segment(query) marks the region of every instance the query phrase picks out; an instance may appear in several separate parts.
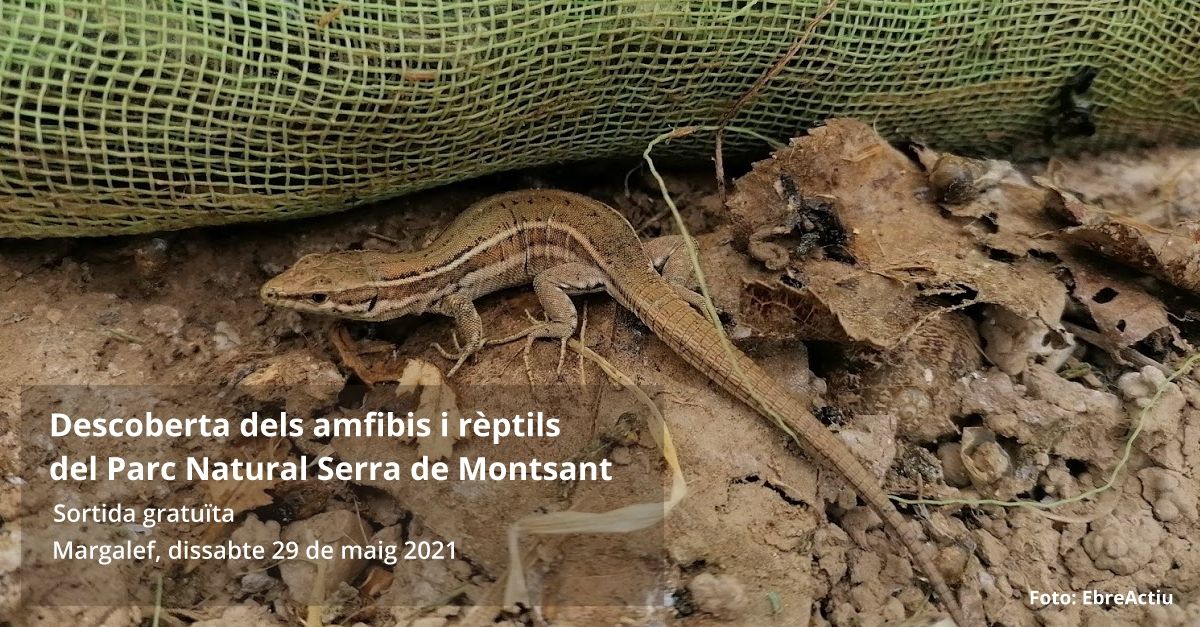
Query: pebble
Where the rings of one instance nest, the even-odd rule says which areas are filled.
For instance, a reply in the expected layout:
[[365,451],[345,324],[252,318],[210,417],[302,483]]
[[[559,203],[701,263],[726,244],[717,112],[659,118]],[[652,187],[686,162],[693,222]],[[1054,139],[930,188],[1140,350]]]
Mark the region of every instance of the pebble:
[[371,519],[380,524],[386,526],[396,525],[406,513],[391,495],[381,492],[368,494],[364,499],[367,514]]
[[141,244],[133,251],[134,264],[139,277],[152,280],[160,278],[168,261],[169,243],[163,238],[154,238],[149,241]]
[[954,487],[962,488],[971,485],[970,476],[962,460],[961,452],[962,448],[960,442],[945,442],[938,447],[937,453],[942,465],[943,476],[947,484]]
[[120,321],[121,317],[120,311],[115,309],[110,309],[97,314],[97,322],[101,325],[107,326],[112,325]]
[[986,565],[996,567],[1006,564],[1009,560],[1009,551],[1007,547],[994,536],[986,531],[978,528],[974,533],[978,553],[982,561]]
[[245,575],[240,579],[240,592],[246,595],[258,593],[268,589],[276,583],[275,579],[263,572],[253,572]]
[[173,337],[179,334],[183,325],[183,318],[180,312],[175,308],[167,305],[157,304],[144,307],[141,312],[142,323],[157,334],[168,337]]
[[694,603],[702,611],[722,620],[732,621],[741,617],[745,611],[746,603],[746,595],[743,587],[737,579],[729,575],[713,575],[709,573],[702,573],[694,578],[687,586],[688,590],[692,595]]
[[329,406],[335,402],[344,385],[345,377],[332,362],[318,358],[302,349],[270,357],[240,381],[240,385],[251,397],[260,402],[283,402],[288,412],[300,413]]
[[212,338],[214,343],[215,349],[220,352],[227,351],[242,344],[242,339],[235,329],[228,322],[222,321],[215,324],[215,332]]
[[316,562],[305,558],[304,549],[317,540],[320,544],[333,547],[334,558],[325,560],[323,590],[336,590],[339,584],[351,581],[366,567],[368,560],[342,559],[340,547],[347,543],[364,545],[367,541],[362,532],[370,527],[356,513],[346,510],[334,510],[292,523],[280,534],[283,542],[296,542],[302,547],[299,559],[285,561],[279,565],[280,574],[295,601],[305,604],[313,600],[309,597],[315,589],[317,568]]
[[[230,540],[235,543],[271,547],[280,537],[280,524],[274,520],[260,521],[256,515],[251,513],[231,535]],[[268,565],[269,560],[243,559],[228,559],[226,565],[232,575],[259,571]]]

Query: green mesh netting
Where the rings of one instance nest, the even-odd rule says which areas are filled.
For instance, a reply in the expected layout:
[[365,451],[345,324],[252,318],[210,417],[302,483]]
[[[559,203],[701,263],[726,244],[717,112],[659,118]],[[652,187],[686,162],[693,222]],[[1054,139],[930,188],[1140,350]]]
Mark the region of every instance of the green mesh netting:
[[[0,0],[0,237],[127,233],[327,212],[442,183],[523,166],[637,153],[657,134],[680,125],[710,124],[797,40],[819,8],[820,1],[441,0]],[[891,137],[919,138],[949,148],[996,152],[1019,150],[1094,130],[1082,145],[1096,147],[1165,139],[1193,141],[1200,137],[1200,2],[1172,0],[863,0],[838,2],[790,65],[733,123],[783,140],[828,116],[858,115]],[[711,149],[706,140],[688,140],[674,148],[692,156]]]

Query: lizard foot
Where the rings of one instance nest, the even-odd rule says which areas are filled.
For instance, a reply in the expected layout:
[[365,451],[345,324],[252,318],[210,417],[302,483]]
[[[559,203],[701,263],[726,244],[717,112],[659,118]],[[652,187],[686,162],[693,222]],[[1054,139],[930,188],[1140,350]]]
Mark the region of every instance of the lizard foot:
[[437,342],[432,343],[432,347],[444,358],[455,362],[454,364],[446,374],[447,379],[453,376],[466,361],[470,357],[476,353],[486,343],[481,340],[474,343],[474,347],[470,343],[465,347],[461,345],[457,337],[457,333],[451,332],[451,338],[454,348],[454,352],[449,351],[444,348]]
[[526,311],[526,315],[532,323],[524,329],[508,336],[484,342],[488,346],[506,344],[522,339],[526,340],[522,353],[523,360],[528,380],[533,385],[533,370],[530,360],[530,354],[535,339],[548,338],[558,339],[560,343],[559,357],[556,369],[556,376],[560,376],[565,360],[566,348],[570,337],[574,330],[573,324],[543,320],[539,320]]

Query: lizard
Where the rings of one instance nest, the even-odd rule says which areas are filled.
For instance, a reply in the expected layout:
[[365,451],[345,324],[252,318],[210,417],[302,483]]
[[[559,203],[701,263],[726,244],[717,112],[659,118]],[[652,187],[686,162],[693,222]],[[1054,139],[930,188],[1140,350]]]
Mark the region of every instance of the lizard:
[[[583,195],[557,190],[526,190],[495,195],[472,204],[426,247],[408,253],[362,250],[309,254],[261,286],[260,297],[266,304],[361,321],[381,322],[409,315],[436,313],[454,318],[456,354],[433,345],[454,363],[448,377],[483,346],[525,339],[550,338],[565,342],[576,330],[578,317],[571,295],[604,291],[634,314],[672,350],[737,399],[797,434],[805,452],[841,475],[907,549],[957,624],[967,626],[966,618],[918,531],[910,528],[876,480],[849,448],[811,413],[809,405],[727,341],[711,321],[698,312],[704,297],[684,285],[689,265],[680,273],[682,235],[668,236],[643,243],[626,218],[610,206]],[[484,328],[473,301],[494,291],[531,284],[546,316],[514,335],[485,341]]]

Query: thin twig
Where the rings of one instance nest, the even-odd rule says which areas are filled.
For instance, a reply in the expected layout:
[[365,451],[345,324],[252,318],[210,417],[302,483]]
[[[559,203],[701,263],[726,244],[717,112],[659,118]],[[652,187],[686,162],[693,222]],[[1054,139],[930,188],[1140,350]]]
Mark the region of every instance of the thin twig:
[[[1171,368],[1130,347],[1119,347],[1108,341],[1098,332],[1067,321],[1062,321],[1064,328],[1084,341],[1119,358],[1140,367],[1152,367],[1169,376],[1174,372]],[[1200,390],[1200,384],[1189,378],[1183,378],[1178,382],[1192,389]]]
[[375,231],[367,232],[367,236],[399,247],[404,247],[406,244],[395,238],[381,234]]
[[829,15],[837,3],[837,0],[829,0],[808,23],[800,36],[779,60],[764,72],[746,92],[719,118],[715,137],[714,160],[719,198],[723,207],[726,203],[726,192],[723,153],[723,140],[726,127],[733,118],[762,91],[766,84],[780,74],[783,70],[807,43],[817,25]]
[[1111,342],[1106,340],[1102,334],[1098,332],[1068,321],[1062,321],[1062,325],[1066,330],[1088,343],[1107,352],[1114,353],[1118,357],[1141,367],[1150,366],[1156,368],[1168,376],[1172,372],[1168,367],[1129,347],[1117,347]]
[[[579,341],[581,345],[586,346],[586,338],[588,315],[587,302],[583,302],[583,309],[581,322],[581,326],[579,334]],[[580,384],[581,388],[586,387],[586,372],[584,358],[584,354],[577,351],[579,358],[579,370]]]
[[[745,375],[737,358],[738,354],[720,322],[720,318],[712,299],[708,283],[699,258],[698,246],[688,230],[685,222],[651,156],[651,152],[657,144],[671,139],[689,135],[699,130],[708,130],[712,127],[685,127],[661,135],[653,139],[643,151],[643,160],[647,163],[650,173],[658,184],[663,198],[671,212],[684,243],[684,249],[687,253],[696,282],[703,297],[704,312],[719,338],[734,376],[744,380]],[[752,386],[747,386],[748,392],[758,404],[763,415],[795,442],[801,444],[802,440],[788,422],[769,407],[757,394]],[[756,132],[739,130],[761,138]],[[728,129],[735,130],[735,126]]]
[[163,584],[163,578],[161,572],[158,576],[155,597],[155,603],[151,626],[152,627],[159,627],[162,610]]
[[116,339],[135,344],[146,344],[146,341],[136,336],[121,329],[114,328],[112,329],[103,329],[103,332]]

